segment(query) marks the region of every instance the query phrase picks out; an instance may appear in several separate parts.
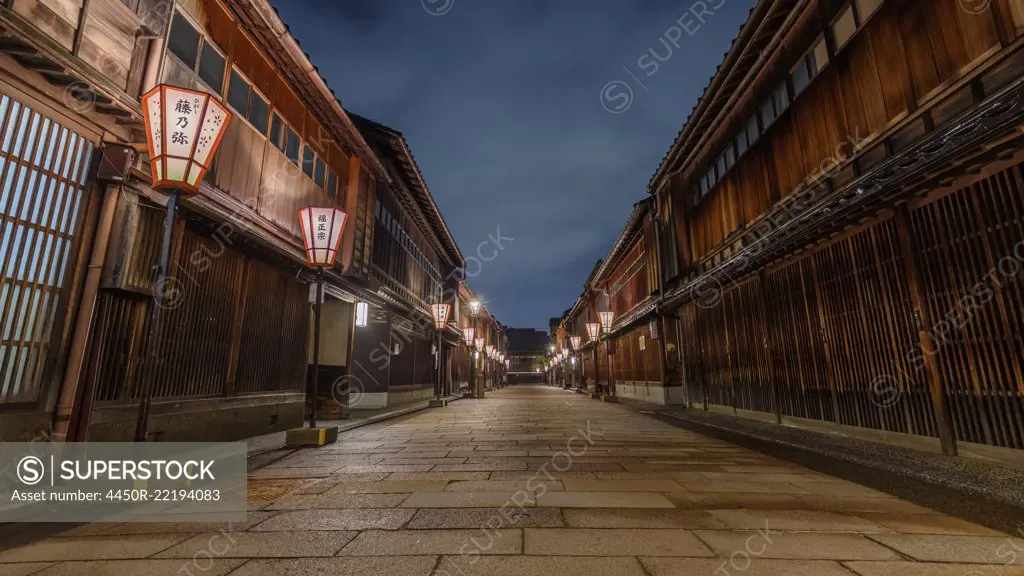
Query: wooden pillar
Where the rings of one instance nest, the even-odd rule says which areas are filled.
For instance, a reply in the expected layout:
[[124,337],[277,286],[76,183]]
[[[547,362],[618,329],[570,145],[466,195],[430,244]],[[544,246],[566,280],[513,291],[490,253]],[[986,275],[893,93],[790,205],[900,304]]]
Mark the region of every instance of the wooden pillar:
[[[913,246],[910,225],[909,209],[905,203],[897,208],[895,216],[896,227],[904,263],[904,268],[912,305],[920,345],[923,351],[935,350],[931,335],[932,324],[927,304],[927,294],[920,280],[916,255]],[[935,355],[924,353],[925,369],[930,391],[943,454],[950,456],[957,456],[957,444],[944,387],[940,377]]]

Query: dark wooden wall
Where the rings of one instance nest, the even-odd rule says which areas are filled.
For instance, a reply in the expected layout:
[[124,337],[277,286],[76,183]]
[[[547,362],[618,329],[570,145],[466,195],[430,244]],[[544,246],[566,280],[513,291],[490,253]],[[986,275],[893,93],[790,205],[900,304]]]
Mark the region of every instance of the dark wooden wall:
[[[927,360],[933,357],[938,368],[934,378],[949,407],[958,440],[1024,449],[1024,377],[1021,370],[1024,338],[1024,165],[1011,164],[976,181],[913,203],[905,220],[890,214],[808,253],[738,282],[725,282],[719,299],[688,303],[679,311],[683,335],[682,354],[690,400],[866,428],[929,436],[938,434]],[[911,302],[910,270],[916,270],[931,322],[931,346],[921,344]]]
[[[708,140],[710,156],[696,159],[693,178],[673,183],[673,195],[680,211],[689,210],[684,222],[676,219],[677,233],[689,236],[680,242],[685,262],[698,262],[782,199],[830,168],[833,159],[840,161],[851,156],[854,144],[866,145],[921,107],[933,104],[935,97],[960,76],[970,71],[1000,46],[999,21],[992,6],[977,15],[967,12],[955,1],[888,1],[792,102],[789,110],[783,113],[702,201],[694,206],[695,183],[723,146],[719,139],[732,137],[765,97],[765,91],[777,86],[822,29],[818,17],[807,18],[790,35],[784,56],[762,73],[756,86],[735,112],[734,125],[725,127]],[[844,4],[837,1],[823,0],[822,14],[829,18]],[[994,7],[1009,6],[1018,0],[994,2]],[[813,4],[807,11],[814,14],[819,8]]]

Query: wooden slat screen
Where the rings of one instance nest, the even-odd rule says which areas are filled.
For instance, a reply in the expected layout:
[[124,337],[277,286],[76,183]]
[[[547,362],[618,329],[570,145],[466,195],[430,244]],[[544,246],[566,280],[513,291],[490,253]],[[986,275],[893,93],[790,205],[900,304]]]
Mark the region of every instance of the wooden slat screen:
[[[310,306],[308,302],[308,286],[262,262],[249,260],[245,282],[247,298],[242,329],[238,367],[238,393],[248,393],[293,390],[303,390],[307,360],[306,347],[309,336],[309,324]],[[273,350],[275,354],[267,354],[267,350]]]
[[1023,343],[1024,293],[1020,274],[1024,259],[1024,183],[1020,165],[990,176],[973,185],[914,210],[911,214],[915,247],[932,317],[936,350],[922,351],[935,354],[949,403],[957,437],[962,440],[1024,449],[1024,379],[1021,372]]
[[[683,335],[682,353],[689,399],[699,404],[707,397],[711,404],[775,413],[773,394],[777,393],[780,414],[852,426],[932,437],[938,436],[930,378],[925,363],[926,354],[936,357],[940,385],[948,401],[958,440],[1024,449],[1024,263],[1024,165],[1017,165],[911,209],[909,229],[902,229],[899,219],[888,217],[738,284],[726,285],[719,300],[684,305],[679,312]],[[907,234],[928,306],[933,350],[921,347],[900,236]]]
[[[307,286],[281,271],[259,261],[252,260],[210,238],[179,225],[171,268],[173,277],[164,286],[161,345],[162,361],[158,371],[146,366],[148,324],[154,299],[144,291],[107,289],[101,292],[94,329],[88,376],[94,383],[96,401],[103,403],[130,403],[140,398],[140,383],[150,378],[155,398],[199,398],[251,393],[300,390],[304,382],[309,319]],[[162,231],[161,218],[142,218],[135,238],[145,244]],[[237,369],[232,366],[233,350],[237,350]],[[230,379],[236,384],[233,393],[227,386]],[[150,283],[142,289],[153,289]]]
[[67,299],[72,267],[81,230],[86,193],[84,187],[94,147],[87,139],[7,95],[0,97],[0,404],[34,402],[39,399],[48,369],[54,362],[47,362],[62,300]]

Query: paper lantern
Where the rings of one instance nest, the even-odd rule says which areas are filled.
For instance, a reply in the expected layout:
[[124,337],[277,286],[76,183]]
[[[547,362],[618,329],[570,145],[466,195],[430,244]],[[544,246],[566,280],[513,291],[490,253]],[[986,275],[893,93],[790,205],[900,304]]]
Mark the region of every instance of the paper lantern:
[[159,85],[141,98],[147,136],[147,142],[154,188],[178,189],[188,194],[197,193],[233,114],[211,94],[167,85]]

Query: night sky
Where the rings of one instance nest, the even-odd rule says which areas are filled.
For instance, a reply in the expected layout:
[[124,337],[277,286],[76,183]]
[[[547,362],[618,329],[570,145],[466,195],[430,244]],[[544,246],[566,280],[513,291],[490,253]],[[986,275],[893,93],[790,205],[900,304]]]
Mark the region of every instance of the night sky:
[[606,254],[622,228],[634,202],[645,196],[647,183],[743,23],[755,0],[511,0],[271,0],[347,110],[392,126],[403,133],[467,261],[469,283],[503,324],[546,329],[548,320],[573,304],[596,260]]

